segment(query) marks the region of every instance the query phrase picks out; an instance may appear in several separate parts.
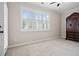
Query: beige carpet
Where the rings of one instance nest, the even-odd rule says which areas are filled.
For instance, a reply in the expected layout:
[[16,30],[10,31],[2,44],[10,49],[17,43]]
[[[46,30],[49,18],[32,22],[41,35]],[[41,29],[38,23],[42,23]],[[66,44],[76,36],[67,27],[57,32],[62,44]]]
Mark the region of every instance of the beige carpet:
[[52,40],[40,42],[38,43],[27,45],[17,47],[8,49],[7,54],[6,52],[6,56],[79,56],[79,42],[72,41],[63,39],[52,39]]

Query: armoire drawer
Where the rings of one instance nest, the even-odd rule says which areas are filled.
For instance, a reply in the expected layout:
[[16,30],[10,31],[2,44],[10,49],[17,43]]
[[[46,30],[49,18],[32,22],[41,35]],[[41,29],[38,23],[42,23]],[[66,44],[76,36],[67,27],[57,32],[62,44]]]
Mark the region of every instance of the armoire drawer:
[[79,39],[79,36],[75,36],[75,38]]
[[79,33],[75,33],[75,38],[78,38],[79,40]]
[[70,37],[66,38],[68,40],[73,40],[73,38],[68,38]]
[[76,39],[74,40],[79,42],[79,38],[74,38]]
[[74,33],[67,33],[67,35],[65,36],[70,37],[74,37]]
[[79,36],[79,33],[75,33],[75,36]]

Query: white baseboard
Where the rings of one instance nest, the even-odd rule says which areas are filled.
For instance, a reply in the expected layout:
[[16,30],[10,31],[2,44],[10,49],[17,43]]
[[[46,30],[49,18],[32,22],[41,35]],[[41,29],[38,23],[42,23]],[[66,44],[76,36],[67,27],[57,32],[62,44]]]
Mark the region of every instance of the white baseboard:
[[[43,41],[52,40],[52,38],[46,38],[47,39],[41,39],[33,41],[20,43],[19,44],[9,45],[8,49],[9,48],[18,47],[19,46],[32,44],[38,43]],[[53,38],[54,39],[59,39],[57,38]]]

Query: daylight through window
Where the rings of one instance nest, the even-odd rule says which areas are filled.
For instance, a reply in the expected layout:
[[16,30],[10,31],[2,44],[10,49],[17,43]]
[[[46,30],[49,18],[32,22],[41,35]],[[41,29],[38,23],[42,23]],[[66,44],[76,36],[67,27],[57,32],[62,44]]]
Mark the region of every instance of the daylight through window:
[[23,8],[21,10],[21,16],[22,22],[21,20],[22,24],[22,30],[27,31],[45,31],[49,29],[49,23],[48,14],[44,12],[39,12],[41,11],[38,12],[31,10]]

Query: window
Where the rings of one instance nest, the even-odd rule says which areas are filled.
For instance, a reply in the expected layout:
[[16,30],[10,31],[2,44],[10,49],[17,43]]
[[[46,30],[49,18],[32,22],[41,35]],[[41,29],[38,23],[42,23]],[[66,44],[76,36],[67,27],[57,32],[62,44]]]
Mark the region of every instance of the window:
[[48,14],[44,12],[40,12],[39,10],[39,12],[32,10],[27,9],[25,8],[21,8],[21,21],[22,19],[21,23],[21,27],[23,31],[47,31],[49,28],[49,23],[47,22],[49,22],[48,18]]

